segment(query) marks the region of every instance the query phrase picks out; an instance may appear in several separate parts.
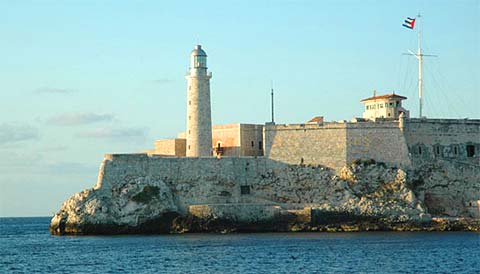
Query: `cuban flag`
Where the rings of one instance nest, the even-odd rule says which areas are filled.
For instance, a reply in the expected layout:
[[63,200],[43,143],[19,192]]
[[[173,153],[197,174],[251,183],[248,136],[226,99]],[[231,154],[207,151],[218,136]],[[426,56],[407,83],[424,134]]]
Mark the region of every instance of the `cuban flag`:
[[417,19],[408,17],[406,18],[408,19],[404,20],[405,23],[401,25],[407,28],[412,29],[414,28],[415,20]]

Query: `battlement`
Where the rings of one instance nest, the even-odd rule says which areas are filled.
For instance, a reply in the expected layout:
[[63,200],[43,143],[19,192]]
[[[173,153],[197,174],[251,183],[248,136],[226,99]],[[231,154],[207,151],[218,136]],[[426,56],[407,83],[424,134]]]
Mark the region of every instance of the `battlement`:
[[480,125],[480,119],[467,119],[469,118],[464,119],[460,119],[436,118],[410,118],[406,120],[410,123],[421,123],[425,124],[432,123],[444,124],[465,125]]
[[343,120],[337,121],[317,123],[286,124],[269,124],[265,125],[266,130],[298,130],[321,129],[334,129],[357,128],[373,128],[386,127],[390,128],[394,127],[398,127],[399,120],[397,119],[378,118],[374,120],[364,120],[361,118],[355,118],[350,121]]

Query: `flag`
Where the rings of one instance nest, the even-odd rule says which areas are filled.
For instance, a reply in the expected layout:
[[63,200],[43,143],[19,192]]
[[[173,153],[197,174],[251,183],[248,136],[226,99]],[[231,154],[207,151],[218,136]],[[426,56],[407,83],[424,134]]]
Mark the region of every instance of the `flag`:
[[417,19],[408,17],[406,18],[408,19],[404,20],[405,23],[401,25],[407,28],[412,29],[414,28],[415,20]]

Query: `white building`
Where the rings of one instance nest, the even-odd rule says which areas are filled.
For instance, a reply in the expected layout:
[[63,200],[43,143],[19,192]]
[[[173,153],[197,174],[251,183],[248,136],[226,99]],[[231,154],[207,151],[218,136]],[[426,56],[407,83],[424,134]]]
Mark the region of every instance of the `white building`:
[[365,106],[365,110],[363,113],[363,119],[373,120],[377,118],[384,118],[399,119],[400,113],[404,113],[405,118],[409,118],[409,111],[408,111],[402,107],[402,100],[408,99],[406,97],[395,94],[396,93],[377,96],[374,92],[374,96],[361,100]]

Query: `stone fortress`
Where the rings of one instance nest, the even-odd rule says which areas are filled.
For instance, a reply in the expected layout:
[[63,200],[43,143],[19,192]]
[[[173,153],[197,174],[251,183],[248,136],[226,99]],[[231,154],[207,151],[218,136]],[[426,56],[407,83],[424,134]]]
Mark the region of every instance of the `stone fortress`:
[[232,124],[211,126],[210,85],[211,73],[207,72],[207,54],[198,44],[190,55],[190,71],[186,77],[188,82],[187,94],[187,132],[179,133],[176,139],[158,140],[153,150],[145,151],[152,156],[177,157],[246,157],[250,156],[261,157],[289,164],[321,165],[337,170],[357,159],[372,159],[396,166],[408,167],[418,161],[426,161],[436,159],[472,165],[480,165],[480,119],[447,119],[411,118],[408,110],[402,108],[402,101],[408,98],[395,94],[376,95],[362,100],[366,108],[362,118],[354,118],[349,121],[324,122],[323,117],[319,116],[305,123],[293,124]]
[[264,124],[243,124],[211,125],[210,81],[212,75],[207,68],[207,55],[199,44],[190,54],[190,68],[187,74],[187,128],[174,139],[156,140],[154,149],[132,154],[107,154],[102,162],[97,183],[94,188],[76,194],[62,205],[62,209],[52,219],[51,232],[55,234],[79,234],[152,232],[151,222],[164,228],[163,232],[180,231],[210,231],[212,223],[234,227],[245,224],[248,230],[259,223],[272,224],[266,231],[279,230],[278,222],[290,221],[287,231],[294,230],[292,223],[303,223],[302,229],[329,220],[364,218],[387,218],[390,223],[404,222],[431,221],[431,214],[442,216],[480,218],[480,119],[449,119],[411,118],[408,110],[402,108],[402,101],[408,98],[395,94],[376,95],[362,100],[365,106],[363,117],[326,123],[321,115],[300,124],[277,124],[272,121]]

